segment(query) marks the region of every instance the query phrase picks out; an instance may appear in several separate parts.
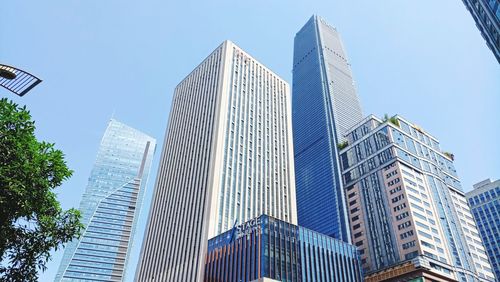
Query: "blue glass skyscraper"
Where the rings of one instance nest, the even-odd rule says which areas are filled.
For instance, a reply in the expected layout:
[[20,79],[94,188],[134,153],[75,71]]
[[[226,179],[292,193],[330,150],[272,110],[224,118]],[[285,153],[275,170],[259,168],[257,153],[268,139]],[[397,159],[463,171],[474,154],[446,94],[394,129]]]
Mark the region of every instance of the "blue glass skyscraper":
[[500,64],[500,0],[463,0],[465,5],[471,14],[475,22],[477,27],[481,33],[487,44],[490,49],[491,49],[497,60]]
[[497,280],[500,280],[500,196],[500,179],[492,182],[490,179],[488,179],[473,185],[474,190],[467,193],[466,196],[475,220],[488,255],[489,259]]
[[88,184],[79,208],[82,213],[82,223],[86,226],[80,239],[72,241],[67,246],[55,281],[122,281],[125,273],[129,251],[131,247],[147,181],[156,144],[155,139],[133,128],[112,119],[109,123],[101,142],[95,163],[90,175]]
[[350,238],[340,174],[338,156],[338,145],[344,142],[344,132],[362,119],[362,111],[355,89],[350,66],[338,32],[321,18],[314,15],[295,36],[294,45],[292,101],[292,119],[294,134],[294,146],[298,221],[299,225],[330,236],[349,242]]

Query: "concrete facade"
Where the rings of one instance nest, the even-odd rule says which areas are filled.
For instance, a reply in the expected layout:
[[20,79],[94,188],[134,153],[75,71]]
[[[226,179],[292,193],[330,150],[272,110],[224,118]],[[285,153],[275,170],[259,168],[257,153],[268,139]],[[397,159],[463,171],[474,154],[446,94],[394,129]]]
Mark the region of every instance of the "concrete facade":
[[408,261],[417,260],[432,272],[447,279],[462,281],[494,281],[493,274],[475,224],[468,206],[457,174],[453,164],[453,154],[440,150],[439,141],[418,126],[398,116],[382,120],[370,115],[347,133],[348,146],[340,152],[344,183],[353,243],[360,251],[362,264],[366,274],[370,276]]
[[297,220],[296,209],[291,121],[291,106],[289,84],[230,41],[225,41],[197,67],[176,87],[169,119],[154,196],[136,280],[141,281],[202,281],[208,239],[230,229],[237,223],[241,223],[265,213],[285,221],[296,224]]

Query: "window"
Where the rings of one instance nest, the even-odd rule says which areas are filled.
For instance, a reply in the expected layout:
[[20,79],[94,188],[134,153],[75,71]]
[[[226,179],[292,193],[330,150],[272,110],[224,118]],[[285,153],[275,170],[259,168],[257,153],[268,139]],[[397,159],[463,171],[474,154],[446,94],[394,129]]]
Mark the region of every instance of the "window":
[[420,241],[423,247],[424,246],[429,248],[434,249],[435,249],[434,245],[422,240]]
[[420,203],[423,202],[421,200],[410,194],[409,197],[413,200]]
[[395,178],[395,179],[388,182],[388,185],[389,187],[400,182],[400,178],[398,177],[399,178]]
[[422,215],[415,211],[414,212],[413,214],[415,214],[413,215],[420,219],[424,220],[425,221],[427,220],[425,216]]
[[419,195],[419,192],[415,189],[408,186],[407,187],[406,186],[407,190],[412,192],[416,194],[417,195]]
[[394,198],[393,197],[391,201],[393,202],[391,203],[395,203],[402,199],[404,199],[404,195],[402,194]]
[[386,173],[386,178],[389,178],[397,174],[398,172],[395,170],[391,172],[387,174]]
[[398,225],[398,230],[401,230],[406,228],[410,226],[411,226],[411,221],[408,221],[404,223]]
[[431,257],[437,260],[438,258],[439,257],[434,254],[430,253],[426,251],[424,251],[424,255]]
[[422,212],[426,211],[424,210],[425,209],[421,207],[412,203],[411,204],[410,203],[411,207],[416,209]]
[[421,223],[417,221],[416,222],[417,226],[421,227],[427,230],[430,230],[429,226],[428,226],[425,224]]
[[416,244],[415,245],[415,240],[408,242],[403,244],[402,247],[405,250],[415,246]]
[[[415,176],[411,173],[403,169],[402,172],[403,174],[411,178],[415,178]],[[411,182],[413,182],[406,178],[404,178],[406,181]]]
[[401,191],[401,186],[399,186],[395,188],[390,190],[391,191],[389,191],[391,195],[397,192]]
[[400,238],[403,239],[405,239],[414,235],[414,231],[412,230],[405,232],[401,234],[400,233]]
[[409,216],[409,212],[404,212],[396,216],[396,220],[398,221],[403,219]]
[[405,259],[408,260],[414,258],[418,256],[418,251],[414,251],[414,252],[409,253],[405,255]]
[[418,234],[426,238],[431,239],[432,239],[432,236],[431,235],[427,233],[422,231],[418,231]]
[[394,212],[402,210],[402,209],[406,208],[406,203],[402,203],[404,204],[401,204],[393,208]]

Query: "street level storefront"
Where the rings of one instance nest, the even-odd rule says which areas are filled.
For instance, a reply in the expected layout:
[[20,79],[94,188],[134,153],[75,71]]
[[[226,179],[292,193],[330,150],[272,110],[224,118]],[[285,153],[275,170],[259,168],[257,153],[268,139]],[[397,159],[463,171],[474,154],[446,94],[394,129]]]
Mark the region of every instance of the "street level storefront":
[[237,281],[248,282],[265,278],[275,279],[281,281],[362,281],[362,276],[359,258],[356,248],[352,245],[319,233],[274,218],[267,215],[263,215],[240,225],[235,225],[232,229],[209,240],[204,277],[207,282]]

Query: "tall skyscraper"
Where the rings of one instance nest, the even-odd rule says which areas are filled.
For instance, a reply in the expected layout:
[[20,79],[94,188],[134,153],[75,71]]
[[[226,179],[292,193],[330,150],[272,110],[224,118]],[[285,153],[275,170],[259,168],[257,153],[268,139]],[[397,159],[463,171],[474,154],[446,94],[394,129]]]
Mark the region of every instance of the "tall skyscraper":
[[150,213],[136,281],[202,281],[208,239],[232,228],[236,223],[241,224],[264,213],[293,224],[297,222],[296,216],[293,153],[291,134],[291,104],[288,84],[278,76],[230,41],[225,41],[217,48],[176,87],[165,138],[152,207]]
[[492,51],[498,62],[500,63],[500,0],[463,0],[465,5],[471,14],[477,26],[491,51]]
[[477,183],[472,187],[475,189],[465,194],[466,196],[479,230],[479,233],[483,241],[497,280],[500,280],[500,179],[493,182],[489,179]]
[[339,34],[335,28],[331,26],[318,16],[314,15],[295,36],[294,44],[292,102],[293,118],[293,129],[298,216],[299,225],[336,238],[346,241],[350,240],[348,223],[346,215],[338,158],[338,150],[337,146],[345,140],[344,135],[347,129],[354,125],[362,119],[362,111],[354,85],[350,66]]
[[494,281],[493,274],[484,247],[469,209],[456,171],[453,164],[453,155],[440,149],[438,140],[417,126],[398,116],[383,121],[371,115],[350,130],[346,132],[348,145],[340,153],[345,188],[353,243],[358,247],[367,281],[381,281],[382,278],[397,281],[421,278],[439,281]]
[[95,163],[90,175],[88,184],[80,204],[82,219],[85,229],[80,239],[73,241],[67,245],[55,281],[123,281],[130,249],[132,245],[139,212],[141,207],[156,143],[155,139],[137,130],[115,120],[111,119],[102,138]]

